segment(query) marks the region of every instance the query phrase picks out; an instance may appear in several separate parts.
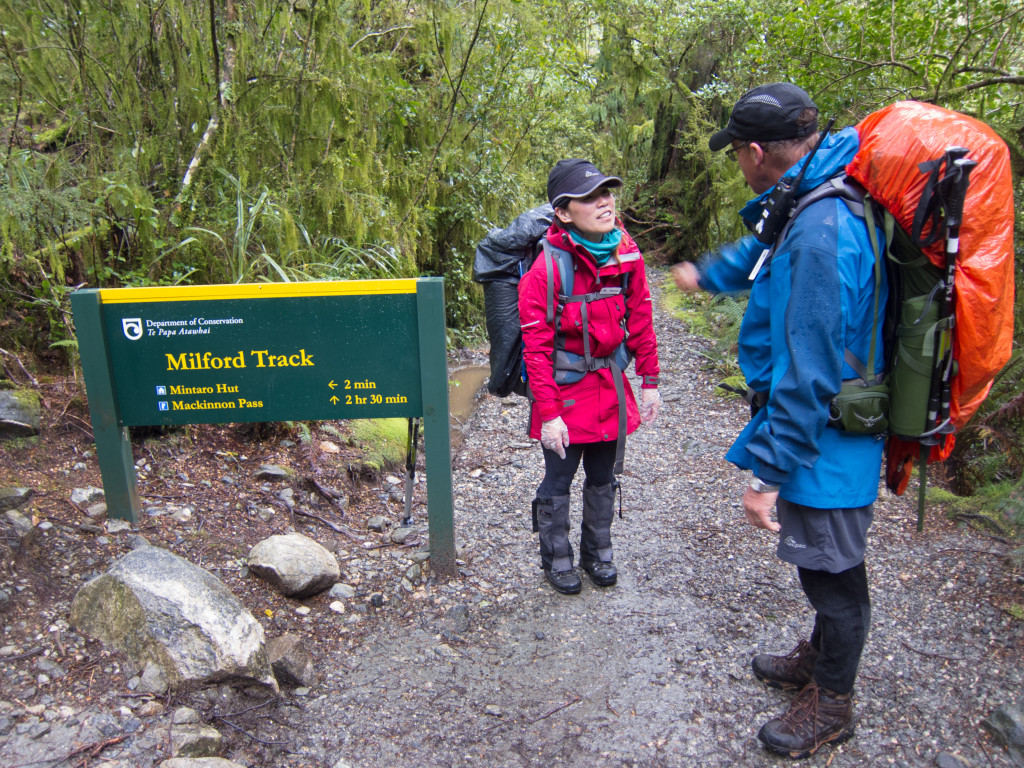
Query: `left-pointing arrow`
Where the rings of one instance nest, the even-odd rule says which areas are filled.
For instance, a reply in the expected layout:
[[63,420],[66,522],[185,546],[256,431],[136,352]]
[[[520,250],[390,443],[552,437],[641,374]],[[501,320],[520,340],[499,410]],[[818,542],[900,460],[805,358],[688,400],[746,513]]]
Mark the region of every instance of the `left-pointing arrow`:
[[329,388],[334,389],[337,385],[333,380],[328,384]]

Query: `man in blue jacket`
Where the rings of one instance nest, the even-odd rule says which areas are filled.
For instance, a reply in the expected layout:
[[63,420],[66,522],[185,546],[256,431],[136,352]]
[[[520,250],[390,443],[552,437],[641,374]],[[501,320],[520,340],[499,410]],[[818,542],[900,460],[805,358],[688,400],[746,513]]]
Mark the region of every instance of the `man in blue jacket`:
[[[813,632],[786,656],[758,655],[752,662],[754,674],[767,685],[798,693],[785,715],[765,723],[757,736],[770,750],[796,757],[807,757],[824,744],[849,738],[853,731],[852,689],[871,620],[864,556],[879,481],[883,441],[873,436],[852,434],[829,426],[829,406],[844,380],[858,378],[848,359],[867,360],[875,310],[875,261],[865,221],[836,196],[810,203],[795,219],[784,239],[762,260],[765,246],[752,236],[722,247],[697,266],[683,262],[672,271],[680,289],[719,292],[750,291],[749,302],[740,330],[738,359],[749,389],[753,416],[725,457],[753,475],[742,504],[751,525],[778,533],[778,557],[797,566],[800,583],[815,613]],[[818,140],[817,109],[807,93],[791,83],[775,83],[751,89],[734,105],[728,125],[709,140],[712,151],[728,150],[756,195],[740,214],[753,227],[779,178],[795,179]],[[797,199],[842,173],[860,145],[854,128],[824,138],[797,188]],[[882,350],[882,320],[876,327],[877,349]],[[883,281],[877,307],[884,307],[887,287]],[[885,355],[878,353],[876,368],[881,371]]]

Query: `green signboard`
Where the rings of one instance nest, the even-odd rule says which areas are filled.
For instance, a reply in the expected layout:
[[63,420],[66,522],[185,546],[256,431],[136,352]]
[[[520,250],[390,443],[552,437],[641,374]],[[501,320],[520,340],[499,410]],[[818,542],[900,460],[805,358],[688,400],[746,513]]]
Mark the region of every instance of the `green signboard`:
[[[422,279],[80,290],[71,298],[109,514],[137,521],[139,502],[126,427],[145,425],[402,417],[423,417],[432,558],[436,570],[454,572],[443,283],[439,278]],[[436,553],[435,542],[447,540]]]

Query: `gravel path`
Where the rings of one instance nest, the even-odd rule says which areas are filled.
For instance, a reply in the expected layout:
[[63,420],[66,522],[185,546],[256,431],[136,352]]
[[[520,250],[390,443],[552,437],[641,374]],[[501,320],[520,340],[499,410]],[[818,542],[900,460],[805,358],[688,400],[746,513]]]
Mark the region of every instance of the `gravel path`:
[[[759,724],[786,709],[787,695],[756,683],[748,662],[758,652],[786,652],[810,629],[811,617],[793,570],[774,556],[774,536],[745,525],[739,501],[746,478],[721,458],[745,418],[741,405],[713,396],[714,380],[700,368],[702,342],[685,333],[679,322],[659,312],[656,318],[663,369],[664,406],[658,423],[638,431],[628,443],[622,518],[613,528],[620,584],[602,591],[586,581],[580,596],[558,596],[544,582],[527,511],[542,470],[539,448],[524,438],[527,409],[523,400],[482,397],[455,461],[456,528],[463,579],[393,598],[408,601],[355,653],[338,654],[324,665],[332,670],[292,725],[307,729],[306,756],[314,764],[358,768],[411,766],[766,766],[789,762],[766,753],[754,738]],[[924,535],[916,534],[912,497],[881,499],[870,539],[868,562],[874,605],[874,621],[856,692],[857,735],[803,763],[812,766],[1009,766],[1011,760],[980,726],[981,719],[1022,690],[1022,626],[993,604],[994,589],[1023,591],[1004,559],[1005,545],[932,516]],[[576,491],[572,521],[578,527],[580,502]]]

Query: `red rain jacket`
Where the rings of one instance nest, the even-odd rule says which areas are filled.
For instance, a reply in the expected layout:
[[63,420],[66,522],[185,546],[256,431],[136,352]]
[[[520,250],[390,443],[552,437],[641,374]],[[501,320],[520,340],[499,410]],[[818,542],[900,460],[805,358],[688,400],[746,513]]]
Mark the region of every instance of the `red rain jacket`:
[[[547,324],[548,280],[548,260],[542,253],[519,282],[519,308],[529,386],[533,399],[529,437],[540,439],[541,423],[561,416],[567,427],[571,443],[614,441],[618,436],[618,404],[612,372],[609,368],[589,372],[577,383],[559,385],[554,382],[552,358],[555,336],[553,324]],[[628,349],[634,354],[636,373],[643,378],[643,388],[656,388],[659,371],[656,337],[652,322],[651,298],[642,257],[634,241],[624,230],[617,261],[613,256],[599,272],[591,254],[573,242],[565,232],[553,223],[545,236],[552,245],[573,254],[575,266],[574,295],[596,292],[603,287],[621,287],[623,275],[628,274],[626,294],[592,302],[587,306],[592,356],[610,356],[623,340],[622,319],[627,313]],[[561,316],[560,329],[567,351],[583,355],[584,349],[581,303],[567,303]],[[640,424],[638,407],[631,388],[623,372],[627,412],[627,434],[632,433]],[[561,283],[556,265],[553,283],[557,299]]]

